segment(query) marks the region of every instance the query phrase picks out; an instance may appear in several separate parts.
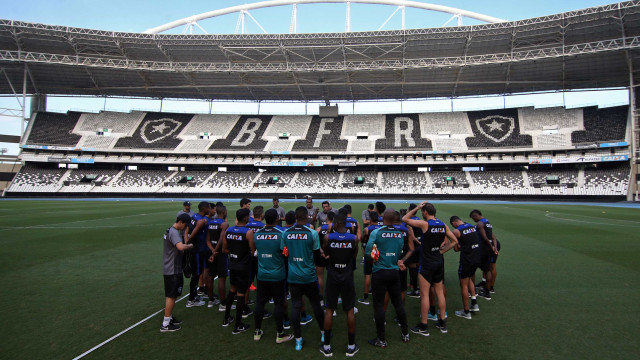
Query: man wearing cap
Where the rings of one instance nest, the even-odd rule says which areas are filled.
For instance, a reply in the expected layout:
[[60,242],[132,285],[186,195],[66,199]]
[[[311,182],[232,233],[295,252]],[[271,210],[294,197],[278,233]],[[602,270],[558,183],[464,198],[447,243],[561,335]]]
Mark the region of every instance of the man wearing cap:
[[177,297],[181,295],[183,286],[182,251],[193,248],[193,244],[183,244],[182,237],[179,232],[185,228],[190,223],[191,219],[187,214],[180,214],[173,225],[167,229],[163,237],[163,270],[165,293],[165,308],[163,321],[160,330],[162,332],[173,332],[179,330],[181,321],[173,317],[173,310]]
[[285,212],[284,208],[280,207],[279,204],[279,198],[273,198],[273,209],[275,209],[277,213],[278,217],[276,221],[276,226],[282,226],[282,221],[284,221],[286,212]]
[[176,217],[180,216],[182,214],[186,214],[190,216],[188,217],[191,217],[196,214],[192,211],[191,210],[191,205],[190,201],[184,201],[183,204],[183,210],[178,211]]

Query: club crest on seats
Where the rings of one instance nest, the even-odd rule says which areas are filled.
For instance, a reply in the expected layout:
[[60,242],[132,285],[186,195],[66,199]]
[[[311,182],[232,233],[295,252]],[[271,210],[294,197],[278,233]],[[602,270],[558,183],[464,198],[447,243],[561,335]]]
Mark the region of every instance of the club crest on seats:
[[145,143],[153,143],[168,137],[173,134],[177,131],[181,124],[181,123],[175,120],[167,118],[163,118],[161,119],[148,121],[143,124],[140,131],[140,135],[142,139]]
[[476,120],[476,124],[478,131],[488,138],[499,143],[505,140],[513,133],[515,121],[512,117],[508,117],[497,115],[492,115]]

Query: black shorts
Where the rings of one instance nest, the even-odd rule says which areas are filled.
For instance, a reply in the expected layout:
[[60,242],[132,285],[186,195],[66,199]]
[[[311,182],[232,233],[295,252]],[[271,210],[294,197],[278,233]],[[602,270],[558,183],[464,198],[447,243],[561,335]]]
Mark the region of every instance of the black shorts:
[[400,283],[400,290],[401,292],[405,292],[407,289],[407,277],[408,271],[406,270],[401,270],[399,271]]
[[419,262],[420,258],[420,253],[419,248],[414,248],[414,251],[409,258],[405,264],[414,264]]
[[421,265],[419,269],[419,274],[421,275],[431,284],[439,283],[444,281],[444,263],[438,265],[424,266]]
[[245,268],[233,269],[229,269],[229,274],[230,284],[236,287],[236,292],[246,294],[247,290],[248,290],[250,285],[251,265],[249,264]]
[[182,273],[180,274],[168,275],[164,275],[165,297],[170,298],[175,298],[179,297],[182,293],[183,285],[184,278]]
[[[494,264],[497,262],[498,255],[495,254],[495,253],[491,255],[491,257],[490,262]],[[498,252],[500,251],[501,247],[500,243],[501,242],[497,241],[497,248]]]
[[291,283],[288,284],[291,295],[293,301],[301,301],[303,295],[308,297],[309,302],[320,301],[319,286],[317,280],[315,282],[303,284]]
[[354,280],[353,271],[348,271],[344,273],[340,273],[329,270],[328,273],[325,285],[325,306],[330,309],[334,310],[337,309],[338,303],[338,298],[342,296],[342,306],[345,312],[355,307],[356,294]]
[[365,259],[363,268],[364,270],[364,275],[371,275],[373,271],[373,261],[370,257],[370,256],[365,255]]
[[192,274],[194,276],[198,276],[202,274],[207,267],[207,261],[211,254],[209,250],[205,252],[195,252],[191,258],[191,262]]
[[326,268],[329,263],[329,260],[324,258],[325,257],[321,257],[315,261],[315,266],[318,267]]
[[481,254],[479,266],[478,266],[483,272],[490,271],[491,258],[493,253],[485,253]]
[[214,261],[212,262],[207,261],[209,271],[209,275],[213,277],[217,276],[221,278],[226,278],[228,275],[228,255],[225,253],[219,253],[214,259]]
[[476,271],[478,267],[478,264],[462,258],[461,257],[458,271],[458,275],[459,279],[470,278],[474,276]]

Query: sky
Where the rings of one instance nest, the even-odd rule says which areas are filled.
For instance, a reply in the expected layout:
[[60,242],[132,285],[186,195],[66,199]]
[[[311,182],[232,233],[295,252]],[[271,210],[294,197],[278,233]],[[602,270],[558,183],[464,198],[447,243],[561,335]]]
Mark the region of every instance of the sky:
[[[174,1],[156,0],[26,0],[22,1],[0,0],[0,18],[47,24],[126,32],[140,32],[182,18],[218,9],[255,2],[260,0],[215,0],[211,1],[195,0]],[[341,113],[386,112],[461,111],[482,108],[494,108],[518,106],[553,106],[618,105],[628,101],[627,91],[600,92],[539,94],[539,95],[459,99],[437,99],[425,101],[344,103],[339,105]],[[463,9],[507,20],[518,20],[564,12],[613,2],[604,0],[578,0],[495,1],[491,0],[425,1],[420,1]],[[102,110],[126,111],[135,110],[164,111],[189,112],[209,112],[209,103],[188,101],[130,100],[122,99],[50,97],[47,104],[48,110],[62,112],[73,110],[96,112]],[[298,33],[344,32],[346,4],[310,4],[298,6]],[[395,11],[395,6],[351,4],[351,31],[377,31]],[[252,10],[249,12],[268,33],[289,33],[292,5]],[[294,103],[290,104],[252,103],[242,105],[243,112],[304,114],[317,112],[318,104]],[[450,14],[406,8],[406,28],[442,27],[451,18]],[[232,34],[236,32],[238,17],[237,13],[201,21],[199,25],[208,33]],[[19,119],[0,116],[0,134],[20,135]],[[237,103],[215,102],[211,111],[221,113],[234,113],[238,107]],[[401,28],[401,18],[399,10],[382,29],[388,30]],[[0,108],[19,108],[19,103],[14,97],[0,97]],[[260,27],[247,17],[245,23],[245,33],[262,33]],[[18,148],[14,145],[0,143],[0,148],[9,148],[9,154],[17,154]],[[462,25],[474,25],[482,22],[464,17]],[[185,32],[184,26],[165,33],[179,33]],[[196,27],[192,33],[203,34],[202,30]],[[456,24],[454,19],[449,25]]]

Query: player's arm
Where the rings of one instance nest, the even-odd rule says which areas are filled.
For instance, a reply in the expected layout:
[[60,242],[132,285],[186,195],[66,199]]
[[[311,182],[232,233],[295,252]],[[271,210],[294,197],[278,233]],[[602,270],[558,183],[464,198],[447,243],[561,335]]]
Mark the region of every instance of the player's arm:
[[314,258],[314,263],[317,263],[321,261],[324,257],[325,256],[320,245],[319,235],[318,232],[314,231],[312,233],[312,247]]
[[367,257],[371,258],[371,252],[373,248],[373,245],[375,241],[375,239],[372,241],[367,241],[365,249],[365,251],[364,255]]
[[193,248],[193,244],[186,244],[182,242],[179,242],[175,244],[176,248],[180,251],[188,250]]
[[361,240],[361,228],[359,224],[357,223],[356,222],[357,232],[356,236],[356,240],[357,242],[360,238]]
[[491,239],[488,238],[485,229],[485,224],[482,222],[478,222],[476,226],[479,232],[483,242],[489,247],[493,249],[494,249],[493,243],[492,243]]
[[220,236],[217,243],[215,250],[215,251],[218,255],[223,249],[222,248],[224,236],[229,225],[228,222],[224,221],[226,222],[222,223],[221,228]]
[[256,249],[254,241],[254,231],[252,230],[248,230],[250,231],[247,231],[246,235],[252,255],[253,254],[256,252]]
[[445,253],[458,244],[458,241],[456,237],[452,232],[447,225],[445,225],[446,233],[446,239],[450,240],[448,241],[444,241],[448,243],[447,244],[441,247],[440,253],[443,254]]
[[191,239],[194,237],[192,236],[197,236],[198,232],[205,226],[207,225],[207,223],[206,219],[202,219],[197,222],[195,227],[194,229],[188,237],[188,242],[191,242]]
[[330,258],[329,257],[328,252],[329,254],[329,245],[328,232],[326,236],[325,234],[322,241],[323,257],[326,259]]
[[415,251],[415,247],[414,243],[416,240],[412,227],[408,227],[408,235],[409,239],[408,240],[409,252],[407,253],[403,259],[403,261],[405,261],[410,258],[414,251]]
[[426,231],[428,227],[428,222],[423,220],[416,220],[411,218],[417,213],[417,211],[420,209],[428,202],[424,201],[417,207],[409,211],[402,217],[402,221],[406,223],[408,225],[415,227],[420,228],[424,231]]
[[183,234],[183,239],[184,243],[189,243],[190,239],[189,240],[190,226],[185,226]]
[[497,238],[496,238],[494,233],[492,231],[492,237],[493,251],[495,255],[499,255],[498,250],[497,242]]
[[221,237],[223,245],[223,252],[228,254],[229,252],[228,243],[226,237],[226,229],[222,232]]
[[[460,239],[461,235],[460,231],[457,229],[453,229],[452,232],[457,239]],[[454,247],[454,251],[457,252],[461,251],[460,250],[459,241]]]

